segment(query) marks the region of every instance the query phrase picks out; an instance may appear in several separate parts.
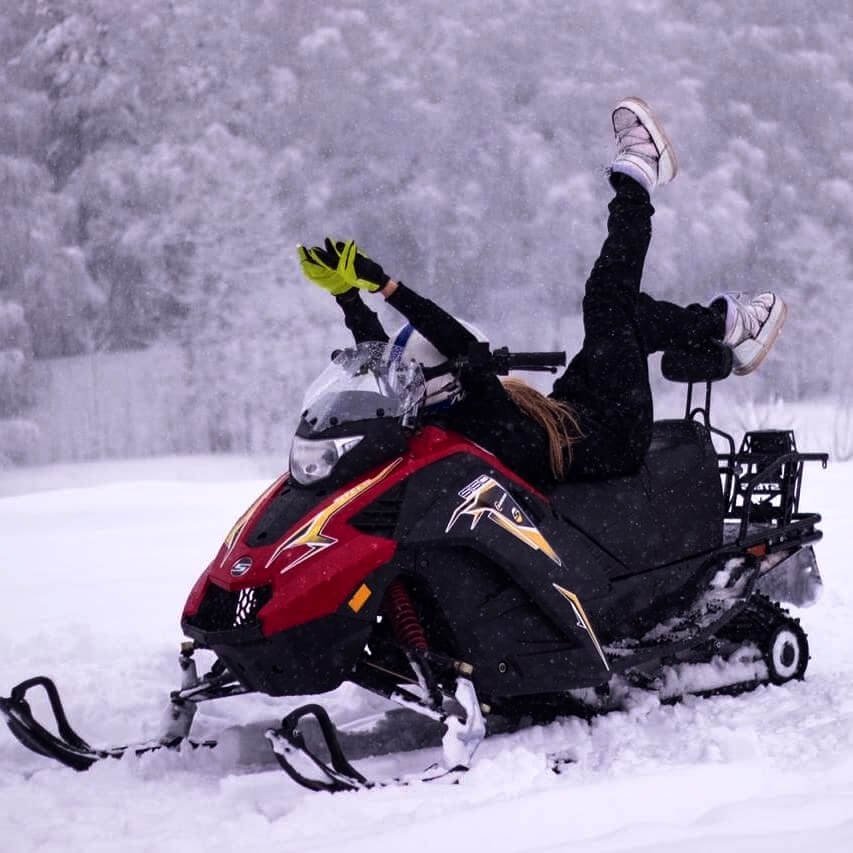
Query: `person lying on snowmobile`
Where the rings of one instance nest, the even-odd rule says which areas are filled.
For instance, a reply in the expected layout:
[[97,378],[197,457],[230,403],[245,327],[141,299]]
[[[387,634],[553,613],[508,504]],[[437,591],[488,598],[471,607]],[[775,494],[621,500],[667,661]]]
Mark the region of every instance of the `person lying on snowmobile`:
[[[541,489],[569,479],[598,479],[635,473],[641,466],[652,439],[653,409],[647,359],[653,352],[709,346],[713,340],[732,349],[735,374],[749,374],[760,364],[777,337],[787,313],[783,301],[771,291],[752,296],[724,292],[707,305],[682,307],[655,299],[639,291],[644,262],[651,236],[651,192],[675,178],[678,164],[669,137],[646,103],[638,98],[626,98],[611,112],[617,150],[608,176],[615,195],[609,205],[608,234],[586,283],[583,303],[584,343],[547,397],[518,379],[499,380],[495,375],[441,376],[428,381],[423,412],[441,412],[445,425],[486,448],[527,481]],[[324,247],[298,248],[302,271],[310,281],[335,295],[356,342],[389,340],[375,313],[361,301],[359,290],[378,292],[408,320],[393,342],[403,348],[403,358],[414,358],[429,367],[467,354],[479,335],[432,302],[392,278],[351,241],[337,242],[327,238]]]

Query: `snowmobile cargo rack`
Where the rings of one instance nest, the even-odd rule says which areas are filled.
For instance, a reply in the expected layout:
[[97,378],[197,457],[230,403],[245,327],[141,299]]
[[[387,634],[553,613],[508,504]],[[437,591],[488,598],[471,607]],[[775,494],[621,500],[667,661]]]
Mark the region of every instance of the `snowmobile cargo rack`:
[[726,496],[728,509],[727,518],[740,521],[739,542],[745,542],[749,532],[757,526],[784,531],[782,541],[789,542],[793,539],[801,543],[818,540],[821,535],[813,526],[821,519],[817,513],[800,513],[799,507],[804,466],[806,462],[819,462],[825,468],[828,463],[828,453],[801,453],[797,449],[793,430],[770,431],[764,430],[747,432],[737,453],[717,454],[728,485]]
[[[764,430],[747,432],[738,451],[731,435],[711,424],[711,384],[729,377],[733,364],[731,348],[715,344],[709,347],[686,351],[667,351],[662,356],[661,369],[665,379],[688,384],[685,411],[686,420],[701,419],[706,429],[726,444],[728,452],[718,454],[726,508],[726,522],[738,522],[737,545],[744,546],[761,543],[767,553],[775,549],[817,541],[823,535],[814,528],[821,516],[814,513],[800,513],[799,506],[804,463],[819,462],[825,468],[828,462],[828,453],[802,453],[798,451],[793,430]],[[705,383],[705,403],[694,407],[694,385]]]

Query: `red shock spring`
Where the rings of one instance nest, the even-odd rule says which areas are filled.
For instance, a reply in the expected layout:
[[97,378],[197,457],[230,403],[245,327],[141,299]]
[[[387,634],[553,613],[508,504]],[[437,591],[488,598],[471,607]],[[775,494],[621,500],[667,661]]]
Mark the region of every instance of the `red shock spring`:
[[389,585],[385,601],[385,612],[391,623],[396,639],[402,646],[415,649],[419,651],[428,651],[428,645],[425,633],[419,619],[410,595],[403,581],[398,578]]

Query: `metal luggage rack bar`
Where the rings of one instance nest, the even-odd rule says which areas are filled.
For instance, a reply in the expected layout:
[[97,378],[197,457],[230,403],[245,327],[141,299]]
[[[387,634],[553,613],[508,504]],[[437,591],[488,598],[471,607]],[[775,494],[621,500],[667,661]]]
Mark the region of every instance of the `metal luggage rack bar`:
[[821,535],[812,528],[820,519],[819,514],[799,513],[799,508],[803,471],[806,462],[820,462],[825,469],[828,462],[828,453],[800,453],[796,448],[793,431],[755,431],[746,434],[738,453],[718,454],[721,474],[725,477],[724,489],[727,506],[726,520],[739,522],[738,544],[747,544],[756,537],[769,544],[794,540],[800,543],[817,540]]
[[724,522],[724,541],[726,545],[734,545],[740,550],[746,550],[760,545],[762,554],[784,550],[809,544],[820,540],[824,534],[815,528],[822,518],[818,513],[798,513],[792,517],[790,523],[782,527],[768,523],[750,523],[744,532],[742,518],[727,518]]
[[[720,370],[700,377],[690,372],[673,373],[671,368],[680,366],[671,359],[661,367],[667,379],[688,383],[685,416],[687,420],[699,420],[708,431],[726,444],[729,452],[717,454],[726,509],[724,521],[724,538],[727,544],[734,544],[741,548],[761,546],[765,553],[819,540],[823,534],[814,527],[821,519],[817,513],[799,513],[799,505],[804,463],[819,462],[825,469],[828,463],[828,453],[799,453],[792,430],[747,431],[738,452],[733,438],[729,433],[714,426],[711,421],[711,395],[713,382],[726,377],[731,369],[730,353],[727,366],[725,357],[719,362]],[[705,403],[694,406],[694,386],[702,380],[705,385]],[[729,535],[734,527],[738,527],[736,536]]]

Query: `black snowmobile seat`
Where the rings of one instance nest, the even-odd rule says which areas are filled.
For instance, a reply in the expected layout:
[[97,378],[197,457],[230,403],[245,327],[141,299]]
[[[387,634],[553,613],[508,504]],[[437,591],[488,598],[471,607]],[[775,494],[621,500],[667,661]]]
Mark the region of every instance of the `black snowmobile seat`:
[[723,535],[724,502],[716,452],[707,429],[696,420],[676,419],[655,422],[651,444],[642,467],[638,474],[599,481],[571,482],[558,486],[550,495],[554,510],[604,548],[625,566],[627,575],[680,561],[720,547]]

